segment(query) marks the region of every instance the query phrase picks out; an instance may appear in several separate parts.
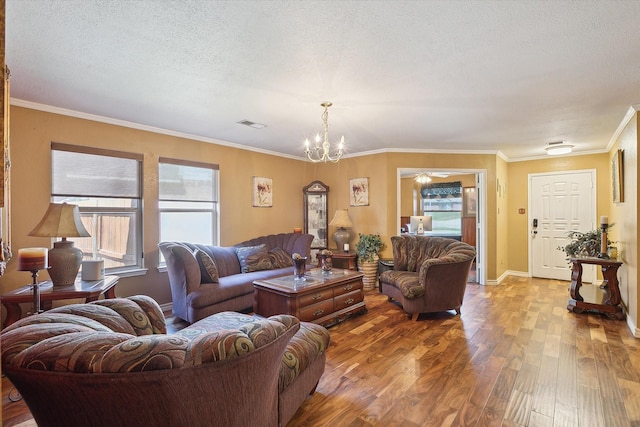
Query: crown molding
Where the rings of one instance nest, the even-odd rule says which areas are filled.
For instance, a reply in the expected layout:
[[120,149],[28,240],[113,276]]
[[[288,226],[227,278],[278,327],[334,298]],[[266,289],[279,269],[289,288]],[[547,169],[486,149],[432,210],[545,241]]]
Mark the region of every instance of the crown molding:
[[629,123],[631,119],[635,116],[640,109],[640,104],[637,104],[630,106],[625,115],[618,126],[616,130],[610,139],[605,152],[609,152],[612,148],[622,133],[624,129]]
[[76,118],[139,130],[203,142],[255,152],[297,160],[304,160],[303,158],[278,152],[232,143],[227,141],[204,137],[197,135],[179,132],[157,127],[96,115],[28,101],[12,98],[10,101],[10,105]]

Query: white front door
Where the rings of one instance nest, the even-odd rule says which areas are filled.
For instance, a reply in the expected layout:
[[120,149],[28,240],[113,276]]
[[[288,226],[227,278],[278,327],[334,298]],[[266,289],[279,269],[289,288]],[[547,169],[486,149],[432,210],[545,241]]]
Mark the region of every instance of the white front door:
[[[534,277],[564,280],[571,280],[571,271],[564,252],[557,248],[562,248],[568,243],[567,232],[572,231],[579,231],[584,232],[594,229],[596,213],[595,198],[595,170],[583,171],[529,175],[529,244],[530,262],[529,269]],[[594,269],[585,268],[583,274],[583,281],[592,283],[594,276]]]

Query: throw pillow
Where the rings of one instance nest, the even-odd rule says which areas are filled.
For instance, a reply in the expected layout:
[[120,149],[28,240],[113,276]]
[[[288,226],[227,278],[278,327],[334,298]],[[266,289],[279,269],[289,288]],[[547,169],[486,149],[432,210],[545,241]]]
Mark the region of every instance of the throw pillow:
[[257,246],[241,247],[235,247],[236,254],[240,263],[242,272],[245,273],[254,271],[271,269],[272,266],[268,251],[265,244],[262,244]]
[[293,260],[291,255],[281,248],[277,247],[269,251],[269,256],[272,264],[272,268],[276,269],[289,267],[294,265]]
[[218,282],[219,280],[219,275],[216,264],[212,258],[205,252],[199,249],[195,250],[195,256],[198,262],[200,268],[201,276],[201,282],[205,283]]

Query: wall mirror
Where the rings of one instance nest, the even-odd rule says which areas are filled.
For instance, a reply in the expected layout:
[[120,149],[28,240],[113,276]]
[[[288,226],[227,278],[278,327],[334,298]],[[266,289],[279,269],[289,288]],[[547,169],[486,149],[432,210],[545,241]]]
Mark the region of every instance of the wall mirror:
[[327,248],[328,221],[327,216],[328,211],[327,202],[327,194],[330,187],[319,181],[314,181],[303,188],[304,232],[314,236],[311,246],[312,249],[320,249]]

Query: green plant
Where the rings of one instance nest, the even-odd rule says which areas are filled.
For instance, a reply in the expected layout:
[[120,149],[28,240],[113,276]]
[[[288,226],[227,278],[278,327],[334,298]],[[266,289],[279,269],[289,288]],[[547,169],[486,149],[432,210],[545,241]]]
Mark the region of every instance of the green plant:
[[[557,247],[569,256],[599,256],[601,249],[601,229],[598,228],[587,232],[569,231],[566,236],[571,240],[565,247]],[[608,238],[607,240],[607,247],[612,243]],[[609,225],[610,228],[613,225]]]
[[384,244],[379,234],[365,234],[359,233],[359,240],[356,244],[356,252],[358,256],[359,261],[364,262],[371,262],[375,260],[379,252],[382,248]]

